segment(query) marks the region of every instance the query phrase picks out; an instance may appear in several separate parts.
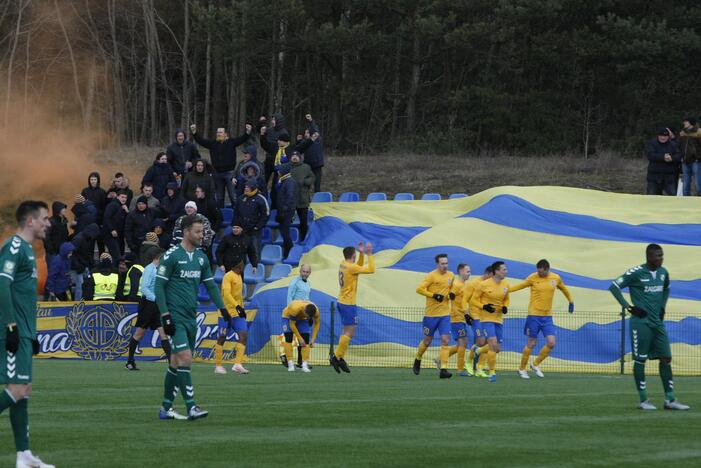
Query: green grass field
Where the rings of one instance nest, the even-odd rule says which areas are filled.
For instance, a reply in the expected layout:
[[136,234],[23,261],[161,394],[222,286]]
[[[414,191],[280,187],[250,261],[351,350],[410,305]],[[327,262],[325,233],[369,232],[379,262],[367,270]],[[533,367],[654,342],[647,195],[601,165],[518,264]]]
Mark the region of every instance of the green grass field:
[[[644,413],[636,409],[637,400],[631,376],[548,374],[545,379],[520,380],[514,373],[502,373],[495,384],[472,378],[438,379],[435,369],[425,369],[418,378],[410,370],[354,368],[350,375],[337,375],[328,367],[316,367],[311,374],[289,373],[280,366],[252,365],[250,375],[214,376],[211,365],[195,364],[193,371],[197,402],[211,414],[200,421],[160,421],[157,417],[162,391],[164,363],[142,363],[140,372],[125,372],[121,362],[61,361],[36,360],[34,375],[34,391],[30,404],[32,449],[47,461],[60,467],[203,466],[454,466],[470,464],[500,466],[699,466],[701,455],[698,429],[701,425],[701,377],[677,378],[675,384],[679,399],[693,407],[689,412],[656,411]],[[14,466],[14,450],[7,411],[0,416],[0,466]],[[652,402],[662,406],[662,388],[657,377],[648,378]],[[184,412],[181,398],[176,407]]]

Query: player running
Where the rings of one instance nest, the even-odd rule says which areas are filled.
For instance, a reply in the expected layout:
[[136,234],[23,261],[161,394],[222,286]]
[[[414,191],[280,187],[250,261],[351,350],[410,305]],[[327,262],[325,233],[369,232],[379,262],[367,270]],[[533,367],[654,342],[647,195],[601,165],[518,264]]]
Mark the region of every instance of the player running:
[[480,355],[476,350],[486,345],[486,337],[480,320],[481,312],[479,308],[471,304],[471,299],[475,289],[479,283],[492,277],[493,271],[491,265],[486,267],[483,274],[479,277],[471,278],[465,285],[465,290],[463,294],[464,309],[469,311],[468,316],[471,320],[467,322],[473,333],[473,345],[470,350],[467,360],[472,365],[468,365],[467,371],[475,376],[482,378],[486,378],[489,376],[482,370],[486,361],[488,348],[484,348],[485,352]]
[[559,275],[550,271],[550,265],[547,260],[543,259],[536,263],[537,271],[529,276],[521,283],[508,289],[510,293],[530,287],[531,292],[528,309],[528,314],[524,328],[524,334],[528,339],[523,351],[518,373],[521,378],[526,379],[530,378],[526,369],[531,354],[540,332],[546,339],[546,343],[541,349],[538,355],[530,367],[539,378],[545,377],[539,366],[550,354],[556,343],[556,334],[551,311],[555,289],[559,289],[569,302],[568,311],[571,315],[574,311],[574,304],[571,294],[562,281]]
[[238,335],[238,340],[235,344],[236,354],[232,371],[238,374],[248,374],[249,372],[243,365],[245,355],[248,326],[246,319],[246,313],[243,306],[243,281],[241,276],[244,266],[242,261],[237,264],[231,270],[226,273],[222,281],[222,297],[227,310],[231,313],[237,314],[227,322],[223,317],[218,320],[219,334],[215,348],[215,374],[226,374],[226,371],[222,365],[223,355],[223,346],[229,333],[233,330]]
[[489,382],[496,382],[496,367],[497,355],[500,351],[500,347],[503,340],[503,315],[507,314],[509,303],[509,284],[505,279],[508,271],[504,262],[498,261],[492,264],[493,277],[478,284],[471,298],[471,304],[480,310],[481,325],[487,337],[487,345],[476,350],[476,354],[487,352],[487,361],[489,369]]
[[219,309],[222,316],[229,323],[231,316],[225,307],[212,275],[208,258],[200,248],[204,235],[203,223],[195,215],[187,215],[182,220],[181,225],[183,236],[181,243],[168,250],[162,258],[157,272],[156,289],[156,299],[161,316],[165,333],[170,337],[172,352],[170,364],[165,376],[163,401],[159,416],[162,419],[180,419],[173,407],[173,400],[179,388],[186,403],[188,419],[193,420],[207,416],[208,412],[200,408],[194,401],[194,388],[191,375],[192,355],[195,345],[197,331],[196,312],[198,291],[201,281],[205,284],[211,299]]
[[5,384],[6,388],[0,395],[0,414],[9,407],[10,411],[9,421],[14,435],[16,452],[16,468],[32,467],[53,468],[53,465],[46,464],[30,451],[29,442],[29,429],[28,400],[32,392],[32,355],[39,352],[36,330],[37,288],[37,272],[35,256],[31,244],[36,240],[45,238],[47,229],[50,225],[47,205],[40,201],[22,201],[15,212],[17,224],[16,234],[6,241],[0,250],[0,314],[2,329],[0,333],[0,384]]
[[[288,363],[288,372],[294,372],[295,368],[292,345],[293,337],[296,337],[297,341],[302,348],[302,371],[306,373],[311,372],[309,365],[310,355],[318,334],[320,326],[320,313],[318,307],[311,302],[307,301],[294,300],[283,310],[282,317],[283,324],[282,328],[285,339],[284,345]],[[311,339],[309,333],[311,325],[313,328]]]
[[420,375],[422,357],[426,350],[432,343],[435,332],[438,331],[441,339],[439,373],[441,379],[449,378],[453,376],[447,369],[449,354],[449,345],[451,333],[451,325],[450,316],[451,310],[450,303],[456,299],[456,289],[454,285],[454,274],[448,270],[448,254],[439,254],[435,256],[436,269],[429,273],[421,284],[416,289],[417,293],[426,297],[425,314],[422,325],[424,337],[418,347],[413,367],[414,375]]
[[[471,318],[467,312],[467,307],[463,297],[466,289],[466,285],[471,275],[471,269],[469,265],[460,263],[457,267],[456,271],[458,276],[454,278],[454,295],[455,299],[451,301],[451,311],[450,316],[452,337],[457,344],[450,347],[449,352],[449,358],[457,353],[457,367],[458,375],[465,377],[474,375],[466,370],[465,361],[465,354],[468,342],[467,337],[467,324],[472,322]],[[440,369],[440,359],[435,359],[436,364]]]
[[[364,246],[361,241],[358,245],[358,253],[356,262],[356,249],[352,247],[343,248],[344,261],[339,266],[339,280],[340,290],[338,298],[338,310],[341,317],[343,328],[336,351],[329,359],[331,365],[338,374],[342,370],[347,373],[351,372],[344,358],[347,349],[357,329],[358,319],[356,300],[359,274],[372,274],[375,270],[374,258],[372,254],[372,244],[368,242]],[[364,253],[368,258],[368,263],[364,266]]]
[[[649,401],[646,387],[645,364],[648,359],[659,359],[659,371],[665,395],[664,409],[677,410],[688,410],[689,406],[682,404],[675,399],[671,364],[672,354],[664,322],[665,310],[670,291],[670,280],[668,271],[662,267],[664,256],[662,248],[656,244],[649,244],[646,249],[646,263],[631,268],[612,283],[609,290],[620,304],[624,308],[632,315],[630,319],[630,330],[633,365],[633,373],[640,400],[639,408],[643,410],[653,410],[657,408]],[[633,306],[628,303],[622,293],[622,289],[628,287]]]

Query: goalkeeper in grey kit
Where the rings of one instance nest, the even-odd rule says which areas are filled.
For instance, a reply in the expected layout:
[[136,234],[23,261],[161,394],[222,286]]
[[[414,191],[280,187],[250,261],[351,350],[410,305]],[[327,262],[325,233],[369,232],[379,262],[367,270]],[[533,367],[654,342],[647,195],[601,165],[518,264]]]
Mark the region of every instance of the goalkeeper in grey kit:
[[[663,321],[670,290],[670,280],[668,271],[662,265],[664,256],[662,248],[656,244],[649,244],[646,249],[646,263],[632,268],[615,280],[609,288],[614,297],[632,316],[630,320],[630,330],[634,378],[640,398],[639,408],[645,410],[655,410],[656,408],[648,398],[645,375],[645,364],[648,359],[659,360],[659,373],[662,380],[665,396],[664,408],[672,410],[688,410],[689,406],[682,404],[675,399],[671,363],[672,358],[670,345]],[[622,289],[628,288],[633,306],[628,303],[622,293]]]

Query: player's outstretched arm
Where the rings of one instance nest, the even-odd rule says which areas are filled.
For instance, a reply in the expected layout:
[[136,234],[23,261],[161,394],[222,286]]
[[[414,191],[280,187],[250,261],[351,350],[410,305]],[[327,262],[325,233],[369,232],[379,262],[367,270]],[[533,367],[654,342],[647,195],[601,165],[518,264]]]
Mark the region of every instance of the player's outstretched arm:
[[527,288],[531,286],[531,283],[527,280],[526,280],[514,286],[509,287],[509,293],[519,291]]

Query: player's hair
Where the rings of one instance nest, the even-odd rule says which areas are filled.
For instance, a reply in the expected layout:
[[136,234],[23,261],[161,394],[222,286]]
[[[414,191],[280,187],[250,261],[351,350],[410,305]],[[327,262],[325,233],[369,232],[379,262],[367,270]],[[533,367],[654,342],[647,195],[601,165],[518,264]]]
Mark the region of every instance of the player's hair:
[[538,261],[536,265],[536,268],[541,269],[550,269],[550,265],[548,261],[546,259],[542,259]]
[[503,264],[504,266],[505,262],[501,261],[496,261],[491,265],[492,271],[493,273],[500,269]]
[[310,303],[305,306],[305,313],[307,317],[309,325],[312,325],[315,316],[317,311],[317,309],[315,305]]
[[461,263],[457,265],[456,271],[459,275],[460,273],[460,271],[464,269],[467,265],[463,263]]
[[350,247],[345,247],[343,250],[343,255],[346,260],[350,260],[356,251],[354,247],[352,247],[348,246]]
[[167,154],[165,152],[161,151],[159,152],[158,152],[155,158],[155,161],[157,161],[163,156],[167,156]]
[[43,208],[48,210],[48,206],[44,201],[27,200],[20,203],[16,210],[15,215],[16,220],[19,226],[24,225],[28,217],[37,218],[39,214],[40,209]]
[[142,184],[142,190],[145,187],[149,187],[153,188],[153,183],[151,182],[146,182]]
[[233,271],[237,269],[238,268],[241,270],[243,270],[244,266],[244,262],[242,261],[240,261],[236,264],[232,265],[230,269],[227,271]]
[[484,271],[485,274],[493,274],[494,271],[492,266],[490,265],[486,267]]
[[440,253],[435,256],[435,263],[439,263],[439,260],[442,258],[448,258],[448,255],[444,253]]
[[184,231],[190,229],[194,224],[198,223],[202,224],[202,222],[197,216],[193,214],[194,215],[185,215],[182,220],[181,223],[181,227],[182,231]]
[[114,178],[119,178],[124,177],[124,174],[121,172],[117,172],[116,174],[115,172]]
[[662,247],[660,245],[656,244],[649,244],[646,248],[646,255],[649,255],[654,252],[661,251],[662,249]]
[[121,189],[116,192],[117,196],[124,195],[128,197],[128,192],[125,190]]

